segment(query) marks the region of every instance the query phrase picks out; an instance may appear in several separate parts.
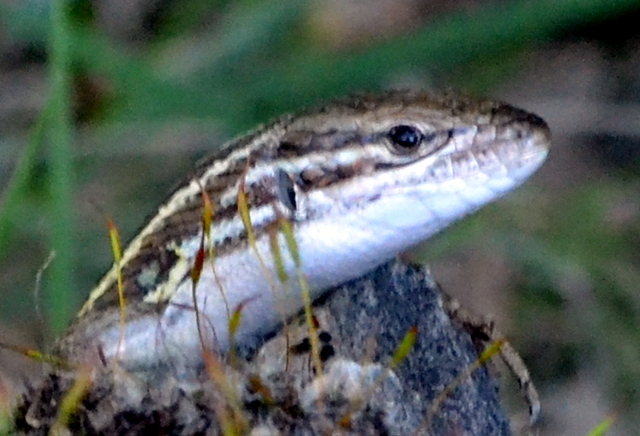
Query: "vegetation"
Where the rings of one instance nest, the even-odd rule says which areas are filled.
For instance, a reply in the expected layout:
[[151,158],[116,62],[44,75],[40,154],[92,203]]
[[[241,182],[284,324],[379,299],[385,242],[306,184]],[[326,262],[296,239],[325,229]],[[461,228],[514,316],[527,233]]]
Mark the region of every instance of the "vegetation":
[[[558,38],[640,8],[638,0],[555,0],[488,2],[465,12],[453,11],[367,41],[331,43],[331,29],[318,20],[319,3],[299,0],[166,2],[146,18],[143,40],[125,42],[109,36],[97,25],[93,4],[87,0],[54,0],[50,2],[0,3],[0,19],[9,38],[33,57],[36,67],[47,67],[48,93],[28,135],[15,131],[0,140],[0,145],[16,162],[9,177],[9,166],[0,162],[0,256],[3,271],[21,270],[7,275],[17,280],[1,282],[0,315],[12,322],[27,325],[36,316],[31,296],[37,272],[51,249],[57,255],[43,277],[40,302],[49,332],[60,332],[111,258],[106,229],[100,210],[106,210],[129,238],[177,178],[187,173],[193,160],[229,137],[277,115],[345,93],[427,83],[437,88],[455,88],[471,94],[491,95],[491,90],[520,67],[530,51]],[[636,296],[640,277],[637,254],[640,229],[636,223],[615,221],[610,212],[636,193],[638,169],[631,166],[605,180],[590,181],[553,203],[509,209],[490,208],[432,245],[431,255],[461,244],[483,244],[507,254],[519,274],[519,323],[524,332],[546,322],[567,334],[553,349],[560,358],[544,372],[560,379],[575,371],[580,360],[617,362],[609,381],[620,409],[639,407],[640,353],[640,299]],[[569,282],[580,283],[596,303],[597,313],[585,313],[582,308],[568,305],[561,287]],[[519,200],[523,203],[534,197],[531,191]],[[531,338],[531,347],[542,346]]]

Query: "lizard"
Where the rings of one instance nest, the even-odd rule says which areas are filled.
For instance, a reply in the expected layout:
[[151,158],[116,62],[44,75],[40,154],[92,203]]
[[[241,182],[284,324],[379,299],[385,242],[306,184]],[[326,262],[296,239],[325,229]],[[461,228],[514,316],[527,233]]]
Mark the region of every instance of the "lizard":
[[[241,350],[255,350],[263,339],[303,308],[300,286],[296,280],[280,281],[277,277],[282,271],[290,278],[302,273],[314,301],[331,288],[367,273],[525,182],[542,164],[548,154],[551,136],[548,126],[540,117],[502,102],[415,91],[393,91],[377,95],[359,95],[283,117],[230,141],[198,164],[194,172],[173,192],[123,252],[122,259],[108,271],[91,293],[65,337],[56,345],[59,354],[73,361],[99,359],[117,362],[129,371],[149,374],[169,366],[178,377],[187,377],[203,365],[203,347],[224,356],[232,345]],[[272,230],[284,218],[290,225],[298,252],[293,253],[285,235]],[[200,251],[213,255],[206,259],[196,284],[191,275]],[[212,203],[213,220],[207,232],[202,220],[205,201]],[[118,275],[122,279],[127,317],[122,321],[118,293]],[[238,308],[241,316],[237,329],[230,333],[230,321]],[[240,197],[246,198],[249,226],[241,214]],[[274,255],[274,246],[282,256],[279,263]]]

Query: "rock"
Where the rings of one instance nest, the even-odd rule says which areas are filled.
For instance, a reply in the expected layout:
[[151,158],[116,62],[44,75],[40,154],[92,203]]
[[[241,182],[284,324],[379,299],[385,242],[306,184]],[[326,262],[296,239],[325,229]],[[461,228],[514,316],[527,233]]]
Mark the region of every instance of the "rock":
[[[391,261],[367,275],[337,288],[315,304],[314,313],[320,334],[322,374],[317,374],[309,351],[308,328],[302,317],[293,321],[265,344],[249,362],[242,359],[223,363],[212,357],[207,378],[197,390],[186,392],[170,379],[165,383],[150,385],[131,380],[118,368],[93,368],[91,383],[81,401],[77,401],[67,424],[72,434],[130,435],[144,433],[193,435],[198,434],[217,435],[229,430],[252,435],[409,435],[413,434],[510,435],[509,424],[498,398],[496,385],[484,366],[460,378],[478,358],[470,336],[449,319],[436,284],[425,269]],[[30,387],[13,416],[17,434],[46,435],[58,417],[61,402],[77,378],[76,374],[52,370],[44,379]],[[409,331],[418,333],[407,357],[394,361],[392,357]]]

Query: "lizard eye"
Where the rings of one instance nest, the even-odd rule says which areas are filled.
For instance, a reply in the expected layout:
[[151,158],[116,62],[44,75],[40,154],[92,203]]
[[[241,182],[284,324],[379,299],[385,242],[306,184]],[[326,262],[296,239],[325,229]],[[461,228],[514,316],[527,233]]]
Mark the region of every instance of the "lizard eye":
[[392,143],[396,151],[403,153],[411,152],[417,149],[423,141],[424,137],[420,130],[415,127],[407,125],[399,125],[390,129],[388,133],[388,137]]

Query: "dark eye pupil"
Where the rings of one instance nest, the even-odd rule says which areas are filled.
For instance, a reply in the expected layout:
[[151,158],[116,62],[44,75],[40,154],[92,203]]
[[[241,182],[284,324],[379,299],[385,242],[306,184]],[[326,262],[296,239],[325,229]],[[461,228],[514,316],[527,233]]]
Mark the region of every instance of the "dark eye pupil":
[[400,125],[392,128],[389,132],[389,137],[393,143],[400,147],[409,149],[419,146],[423,138],[421,132],[416,128],[411,126],[405,125]]

